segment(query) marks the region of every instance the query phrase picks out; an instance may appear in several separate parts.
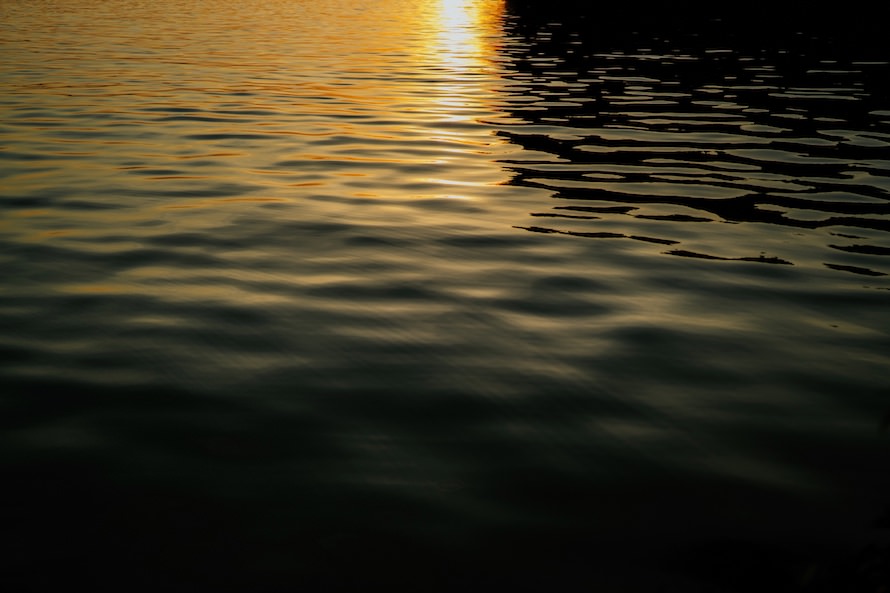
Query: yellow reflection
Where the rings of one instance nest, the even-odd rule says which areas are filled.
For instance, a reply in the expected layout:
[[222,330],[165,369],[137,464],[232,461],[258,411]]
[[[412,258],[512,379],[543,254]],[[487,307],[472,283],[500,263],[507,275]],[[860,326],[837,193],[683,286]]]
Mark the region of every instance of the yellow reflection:
[[492,80],[496,78],[494,60],[497,49],[493,40],[498,38],[503,10],[503,0],[437,0],[439,9],[436,26],[437,33],[432,50],[437,59],[442,81],[431,96],[437,107],[436,111],[443,116],[445,121],[458,122],[476,119],[482,111],[490,113],[495,109],[491,103]]
[[439,0],[437,51],[443,66],[455,69],[455,75],[466,74],[468,69],[472,70],[487,66],[495,49],[491,43],[496,29],[500,24],[500,20],[503,10],[502,0]]
[[473,26],[475,18],[472,12],[473,4],[471,0],[440,0],[440,9],[439,20],[440,28],[439,43],[442,53],[443,61],[454,66],[466,65],[466,59],[463,64],[460,59],[469,48],[476,49],[478,42]]
[[[458,199],[471,199],[475,192],[473,188],[503,182],[500,168],[482,174],[479,168],[469,181],[467,163],[478,164],[481,170],[485,161],[477,156],[489,150],[492,140],[490,126],[482,123],[498,118],[496,87],[498,83],[497,41],[501,36],[504,0],[431,0],[431,21],[427,26],[429,34],[426,38],[427,48],[424,53],[432,58],[431,64],[436,82],[426,89],[424,112],[433,119],[427,123],[433,132],[432,140],[439,143],[441,155],[437,162],[439,168],[435,176],[424,177],[419,180],[442,188],[436,196]],[[466,194],[454,192],[457,187],[466,188]],[[451,168],[461,162],[459,171]]]

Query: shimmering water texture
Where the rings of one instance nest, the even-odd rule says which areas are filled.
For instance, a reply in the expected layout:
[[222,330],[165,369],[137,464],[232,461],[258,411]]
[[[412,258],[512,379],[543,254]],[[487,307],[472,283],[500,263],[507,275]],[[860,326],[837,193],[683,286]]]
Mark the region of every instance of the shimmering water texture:
[[0,0],[0,408],[4,544],[1,583],[8,591],[360,591],[385,583],[391,591],[874,591],[880,562],[854,555],[881,535],[872,529],[890,495],[886,429],[890,351],[890,57],[880,39],[833,34],[830,27],[763,31],[724,22],[637,21],[595,11],[566,12],[521,0],[193,0]]

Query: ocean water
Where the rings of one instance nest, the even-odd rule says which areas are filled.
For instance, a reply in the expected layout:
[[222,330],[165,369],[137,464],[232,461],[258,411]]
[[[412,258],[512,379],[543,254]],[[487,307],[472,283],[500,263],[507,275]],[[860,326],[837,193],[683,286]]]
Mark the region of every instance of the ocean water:
[[886,424],[890,352],[890,54],[884,44],[822,28],[751,31],[723,21],[640,25],[595,12],[540,11],[498,0],[254,1],[0,0],[0,386],[7,591],[50,591],[81,584],[94,591],[355,591],[384,583],[397,590],[610,590],[817,591],[872,584],[873,573],[842,568],[866,545],[883,540],[875,525],[890,497]]

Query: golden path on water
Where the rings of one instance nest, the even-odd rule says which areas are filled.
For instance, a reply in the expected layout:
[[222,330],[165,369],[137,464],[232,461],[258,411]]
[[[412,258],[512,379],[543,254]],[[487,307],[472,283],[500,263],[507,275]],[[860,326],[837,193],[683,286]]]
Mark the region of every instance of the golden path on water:
[[[436,82],[426,89],[425,108],[436,120],[429,125],[433,140],[440,140],[454,146],[461,159],[491,143],[497,143],[489,128],[483,129],[482,120],[490,121],[500,116],[495,88],[499,80],[496,59],[498,40],[502,34],[504,6],[503,0],[435,0],[430,4],[434,9],[427,13],[429,21],[422,26],[427,32],[420,55],[425,59],[432,57],[434,61],[432,68]],[[423,180],[445,186],[440,197],[455,198],[467,198],[472,186],[480,184],[475,180],[453,179],[448,176],[437,175]],[[505,181],[504,171],[489,171],[481,185],[499,184]]]

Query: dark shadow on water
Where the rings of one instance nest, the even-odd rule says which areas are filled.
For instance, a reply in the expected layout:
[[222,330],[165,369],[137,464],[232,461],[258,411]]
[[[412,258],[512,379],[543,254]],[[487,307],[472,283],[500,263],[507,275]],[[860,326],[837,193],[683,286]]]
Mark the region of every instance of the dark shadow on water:
[[[513,173],[512,184],[549,190],[553,198],[531,214],[539,220],[523,228],[591,238],[651,238],[679,246],[666,254],[685,255],[699,250],[686,249],[679,238],[686,232],[720,233],[703,227],[735,222],[756,234],[754,223],[809,230],[865,231],[877,237],[853,244],[826,244],[820,257],[828,268],[877,276],[887,274],[885,235],[890,229],[890,200],[886,191],[890,170],[885,154],[890,144],[890,66],[883,31],[876,27],[867,7],[799,8],[780,5],[758,8],[738,3],[632,5],[514,0],[507,2],[509,43],[503,48],[508,82],[502,100],[515,123],[499,134],[529,151],[529,157],[502,163]],[[796,263],[794,246],[785,253],[747,253],[727,242],[725,252],[701,254],[712,259]]]
[[[352,591],[383,587],[393,591],[449,592],[483,590],[546,591],[585,587],[601,591],[876,592],[875,584],[887,584],[887,549],[876,545],[858,552],[847,543],[827,544],[824,535],[837,525],[819,523],[820,504],[801,510],[801,499],[652,467],[625,480],[600,482],[590,470],[614,460],[596,457],[596,444],[581,447],[591,466],[580,473],[554,467],[520,439],[495,439],[470,427],[497,420],[498,408],[454,393],[420,407],[410,398],[381,398],[370,392],[325,394],[310,408],[276,407],[270,391],[261,404],[248,397],[228,400],[171,388],[115,388],[48,381],[8,383],[3,400],[3,590],[46,593],[72,586],[92,591]],[[363,461],[356,456],[355,436],[374,442],[373,434],[388,426],[421,461],[425,450],[468,470],[466,483],[410,484],[404,487],[360,478]],[[407,481],[420,470],[383,451],[370,459],[394,462]],[[769,518],[786,517],[774,539],[755,534]],[[361,397],[389,405],[361,405]],[[758,528],[746,535],[749,522]]]
[[877,34],[882,30],[874,4],[857,1],[842,4],[806,5],[783,0],[766,5],[741,2],[708,2],[696,1],[656,2],[646,1],[629,4],[618,2],[591,2],[587,0],[505,0],[508,12],[528,20],[559,20],[572,19],[585,22],[587,28],[615,39],[625,38],[637,32],[682,33],[705,37],[724,38],[728,36],[734,40],[745,40],[752,44],[761,44],[777,38],[796,34],[829,37],[839,42],[880,45],[881,40],[873,36],[861,38],[862,34]]

